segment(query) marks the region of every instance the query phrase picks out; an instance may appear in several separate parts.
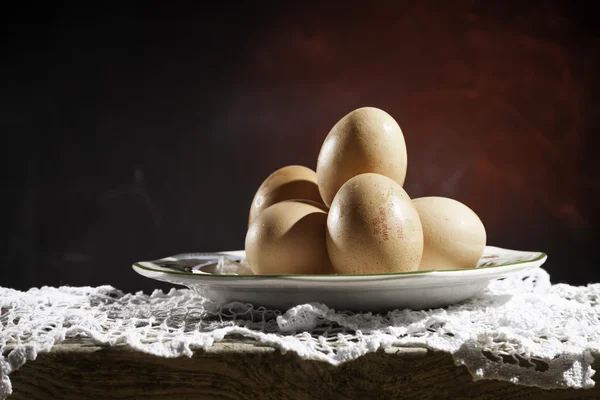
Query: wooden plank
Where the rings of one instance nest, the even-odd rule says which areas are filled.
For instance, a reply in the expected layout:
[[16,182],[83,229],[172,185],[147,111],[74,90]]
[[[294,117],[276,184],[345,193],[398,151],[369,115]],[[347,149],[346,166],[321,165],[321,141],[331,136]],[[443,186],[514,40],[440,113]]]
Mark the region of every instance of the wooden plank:
[[123,347],[110,347],[98,346],[82,339],[57,345],[50,353],[39,354],[37,360],[26,364],[10,376],[14,391],[9,400],[66,399],[218,399],[338,399],[371,398],[438,399],[443,398],[466,399],[569,399],[600,398],[600,388],[585,390],[564,389],[544,390],[491,380],[474,381],[464,366],[456,367],[450,355],[419,348],[392,348],[365,356],[337,367],[321,362],[303,360],[293,353],[282,354],[273,348],[243,340],[228,340],[218,343],[207,351],[197,351],[193,357],[163,358],[142,353]]

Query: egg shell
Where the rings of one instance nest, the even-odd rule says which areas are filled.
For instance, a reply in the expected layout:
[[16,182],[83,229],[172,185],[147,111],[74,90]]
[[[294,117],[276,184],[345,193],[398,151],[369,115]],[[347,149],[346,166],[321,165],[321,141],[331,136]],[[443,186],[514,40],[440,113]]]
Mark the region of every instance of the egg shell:
[[335,272],[329,259],[325,242],[325,235],[327,220],[327,213],[321,208],[306,201],[295,201],[291,200],[276,203],[261,212],[250,225],[246,237],[245,245],[246,255],[250,267],[255,274],[326,274]]
[[473,210],[464,204],[451,198],[431,196],[413,199],[413,203],[418,211],[423,229],[424,239],[424,252],[419,270],[441,270],[471,268],[476,266],[484,251],[486,244],[486,230],[481,220]]
[[332,263],[336,271],[341,274],[372,274],[416,271],[419,267],[423,250],[423,234],[418,214],[410,198],[401,186],[393,180],[383,175],[368,173],[358,175],[347,181],[337,193],[330,208],[327,223],[327,249]]
[[310,200],[319,203],[323,203],[316,181],[316,173],[309,168],[299,165],[289,165],[281,168],[275,171],[266,178],[258,189],[253,199],[249,215],[248,226],[258,214],[270,206],[278,202],[295,199],[301,199]]
[[330,206],[337,192],[345,182],[354,176],[364,173],[376,173],[389,177],[401,186],[404,184],[407,170],[407,154],[404,136],[398,123],[386,112],[380,109],[372,107],[362,107],[351,112],[338,121],[328,134],[322,145],[318,156],[316,172],[318,185],[322,199],[326,205]]

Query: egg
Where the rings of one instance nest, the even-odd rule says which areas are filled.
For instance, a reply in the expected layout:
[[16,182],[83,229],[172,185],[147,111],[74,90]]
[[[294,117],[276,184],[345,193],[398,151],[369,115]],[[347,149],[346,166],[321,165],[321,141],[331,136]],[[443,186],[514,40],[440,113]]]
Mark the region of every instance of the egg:
[[294,199],[301,199],[313,201],[317,203],[323,203],[316,181],[316,172],[304,166],[298,165],[290,165],[279,169],[270,174],[260,186],[257,191],[253,199],[249,215],[248,226],[258,214],[270,206],[278,202]]
[[413,203],[418,211],[424,233],[424,252],[419,270],[442,270],[468,268],[475,267],[483,253],[486,245],[486,230],[481,220],[474,211],[459,201],[450,198],[433,196],[413,199]]
[[337,192],[345,182],[354,176],[364,173],[376,173],[389,177],[402,187],[404,183],[407,169],[407,153],[404,137],[401,129],[397,122],[386,112],[380,109],[372,107],[362,107],[351,112],[338,121],[330,131],[324,141],[318,155],[316,173],[318,187],[325,205],[330,206]]
[[247,232],[245,243],[246,257],[250,267],[255,274],[326,274],[335,272],[328,257],[325,239],[325,234],[327,222],[327,212],[308,201],[299,201],[289,200],[274,204],[262,211],[252,222]]
[[387,273],[415,271],[420,265],[423,249],[423,233],[418,213],[409,196],[397,182],[383,175],[371,173],[365,173],[353,177],[343,184],[332,202],[327,220],[327,231],[326,240],[328,253],[335,270],[341,274],[364,274]]

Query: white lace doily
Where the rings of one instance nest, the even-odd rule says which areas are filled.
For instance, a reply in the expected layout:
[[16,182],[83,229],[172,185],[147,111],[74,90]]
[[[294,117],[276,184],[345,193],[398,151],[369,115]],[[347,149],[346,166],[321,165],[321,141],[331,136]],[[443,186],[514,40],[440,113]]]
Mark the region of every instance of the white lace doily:
[[600,354],[600,283],[578,288],[563,284],[551,285],[548,274],[542,269],[535,269],[527,275],[516,275],[493,283],[478,297],[451,307],[426,311],[399,310],[380,315],[339,313],[321,304],[304,304],[282,313],[239,303],[220,307],[187,289],[174,289],[166,294],[157,290],[149,296],[141,293],[125,294],[109,286],[93,287],[45,287],[24,292],[0,287],[0,400],[11,394],[10,373],[41,352],[49,352],[55,343],[78,336],[85,336],[105,345],[126,344],[137,350],[163,357],[191,356],[195,348],[207,348],[231,334],[238,334],[285,351],[294,351],[302,358],[325,361],[337,365],[387,346],[420,346],[452,354],[457,365],[465,364],[475,379],[496,379],[545,388],[588,388],[594,386],[593,354]]

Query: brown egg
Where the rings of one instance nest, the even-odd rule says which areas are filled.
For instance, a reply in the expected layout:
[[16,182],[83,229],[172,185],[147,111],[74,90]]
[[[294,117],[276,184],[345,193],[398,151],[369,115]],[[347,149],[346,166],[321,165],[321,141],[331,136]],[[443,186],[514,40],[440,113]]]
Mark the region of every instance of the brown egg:
[[402,187],[392,179],[378,174],[369,173],[356,176],[347,181],[337,193],[330,208],[327,223],[327,247],[330,259],[337,272],[341,274],[360,274],[406,272],[417,270],[421,261],[423,246],[423,234],[418,214],[409,197]]
[[435,270],[469,268],[475,267],[483,253],[486,245],[486,231],[482,222],[475,212],[462,203],[453,199],[442,197],[425,197],[412,200],[419,214],[423,229],[424,239],[424,252],[419,270]]
[[325,240],[325,233],[327,221],[327,213],[320,208],[306,201],[297,201],[291,200],[277,203],[262,211],[250,225],[245,242],[246,257],[252,271],[256,274],[326,274],[334,272],[328,256]]
[[319,203],[323,203],[316,182],[316,173],[312,170],[306,167],[298,165],[291,165],[279,169],[272,173],[260,186],[253,199],[249,215],[249,226],[257,215],[265,209],[274,204],[282,201],[294,199],[301,199],[310,200]]
[[319,154],[316,171],[318,187],[325,205],[330,206],[337,192],[345,182],[354,176],[364,173],[376,173],[389,177],[401,186],[404,184],[407,168],[407,155],[405,142],[403,134],[397,122],[385,111],[371,107],[364,107],[352,111],[335,124],[324,141]]

